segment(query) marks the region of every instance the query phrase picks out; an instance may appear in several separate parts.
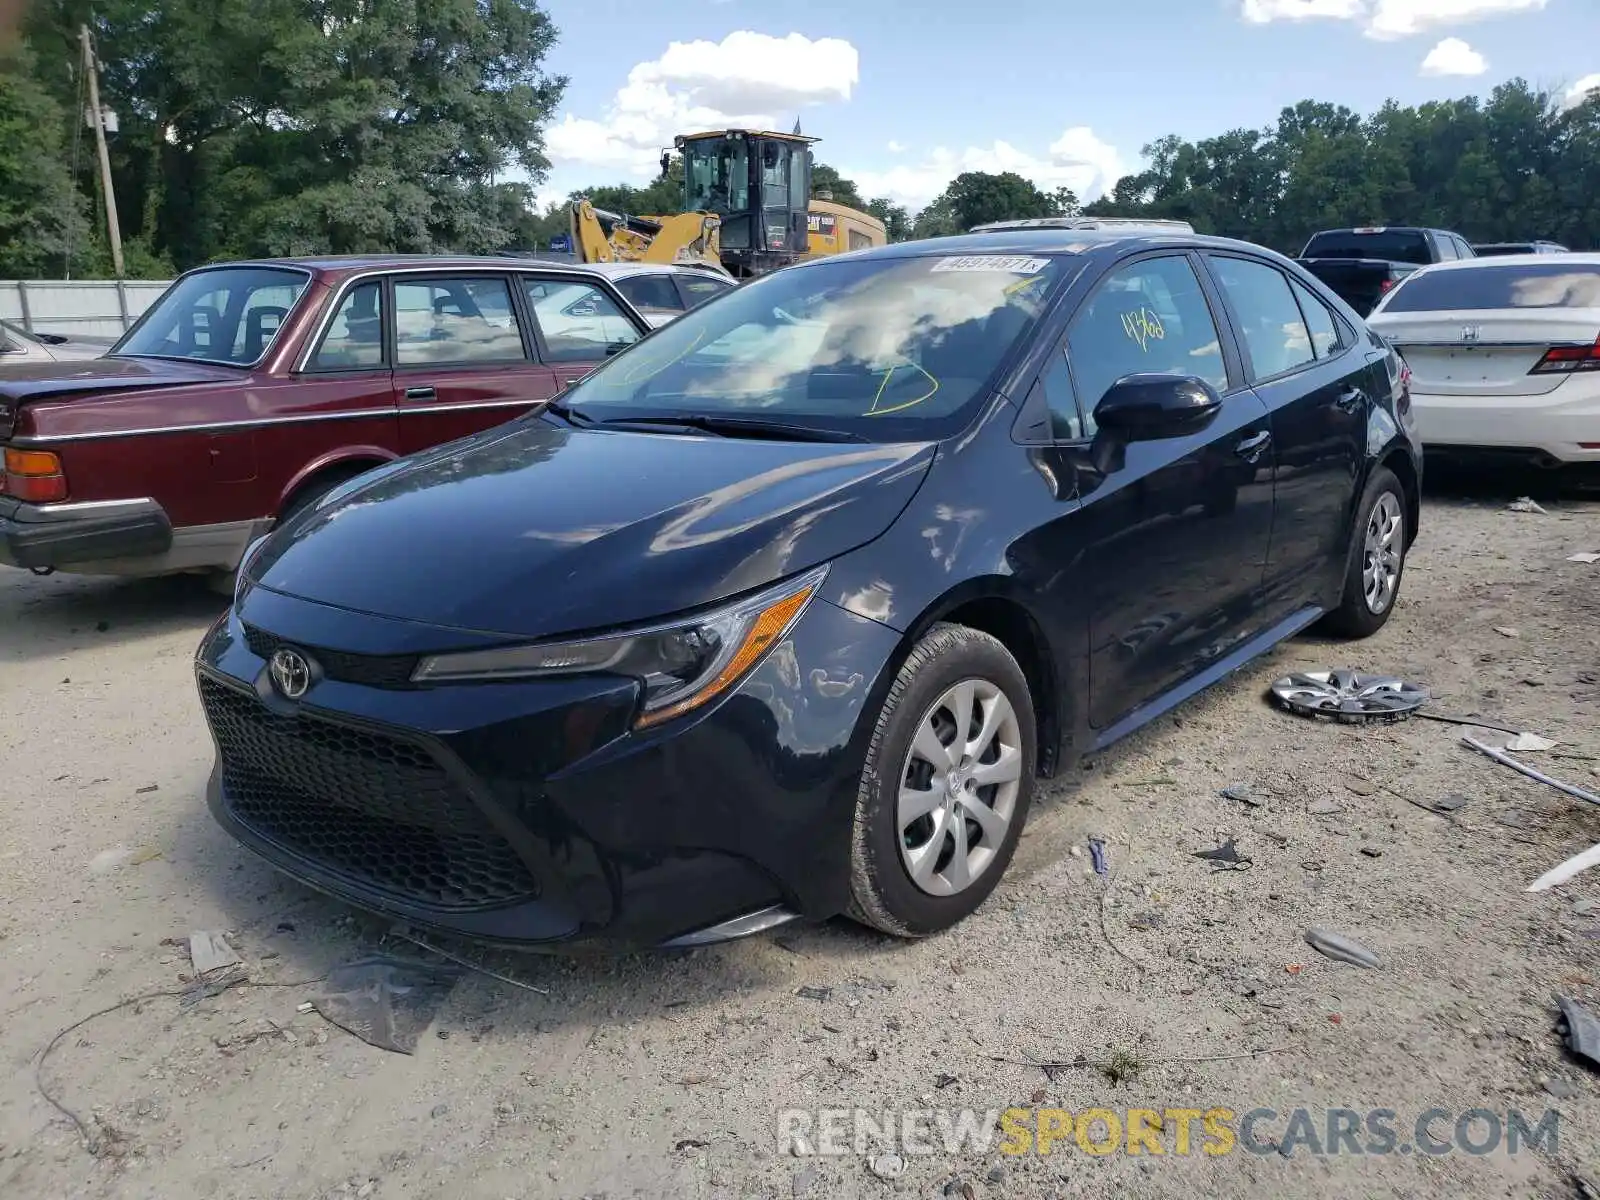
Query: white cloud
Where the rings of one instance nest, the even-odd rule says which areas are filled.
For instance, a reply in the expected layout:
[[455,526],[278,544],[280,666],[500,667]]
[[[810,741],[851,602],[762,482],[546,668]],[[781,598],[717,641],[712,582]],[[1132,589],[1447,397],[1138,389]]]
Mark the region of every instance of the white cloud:
[[1458,24],[1489,17],[1543,11],[1549,0],[1377,0],[1367,28],[1367,36],[1382,40],[1396,39],[1420,33],[1431,27],[1444,24]]
[[782,38],[741,29],[719,41],[672,42],[659,59],[635,65],[601,120],[566,114],[546,132],[547,151],[553,165],[576,164],[610,169],[627,176],[646,179],[658,169],[659,155],[676,134],[729,126],[789,128],[800,109],[817,103],[847,101],[859,80],[859,54],[850,42],[836,38],[810,39],[795,32]]
[[905,152],[908,148],[905,144],[895,140],[891,140],[886,144],[886,149],[893,154],[897,154]]
[[1266,24],[1275,21],[1299,21],[1311,19],[1333,19],[1359,21],[1364,25],[1367,36],[1379,40],[1393,40],[1422,33],[1435,26],[1464,23],[1490,17],[1543,11],[1550,0],[1241,0],[1241,17],[1250,24]]
[[1589,98],[1590,94],[1600,90],[1600,73],[1596,73],[1581,78],[1565,93],[1563,108],[1575,108]]
[[1459,38],[1450,37],[1441,41],[1431,50],[1422,63],[1421,71],[1424,76],[1474,76],[1483,74],[1487,69],[1487,63],[1483,55]]
[[899,165],[882,170],[840,167],[842,175],[855,181],[862,196],[889,198],[912,209],[921,208],[938,196],[955,176],[966,171],[1015,172],[1047,191],[1064,186],[1072,189],[1082,201],[1092,200],[1111,188],[1128,169],[1117,149],[1098,138],[1089,127],[1080,126],[1067,129],[1041,158],[1000,140],[987,147],[969,147],[958,152],[940,146],[915,165]]
[[1321,18],[1338,19],[1352,19],[1364,15],[1366,0],[1243,0],[1242,15],[1248,23],[1265,24],[1277,20],[1296,21]]

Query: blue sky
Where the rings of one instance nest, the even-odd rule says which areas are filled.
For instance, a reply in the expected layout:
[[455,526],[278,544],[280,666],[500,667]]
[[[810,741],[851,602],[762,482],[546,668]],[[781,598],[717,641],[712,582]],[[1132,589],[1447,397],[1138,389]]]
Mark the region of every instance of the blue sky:
[[632,0],[544,0],[561,34],[547,65],[571,80],[547,139],[554,168],[539,194],[551,199],[583,185],[646,181],[671,134],[765,117],[824,139],[816,154],[859,182],[864,195],[888,195],[916,210],[962,169],[1015,170],[1047,187],[1070,186],[1088,200],[1140,165],[1139,148],[1165,133],[1201,138],[1233,127],[1270,125],[1282,107],[1308,96],[1369,112],[1390,96],[1409,104],[1489,91],[1518,75],[1554,92],[1600,85],[1600,4],[1595,0],[1129,0],[1118,3],[1010,0],[992,6],[966,0],[805,0],[681,0],[661,5]]

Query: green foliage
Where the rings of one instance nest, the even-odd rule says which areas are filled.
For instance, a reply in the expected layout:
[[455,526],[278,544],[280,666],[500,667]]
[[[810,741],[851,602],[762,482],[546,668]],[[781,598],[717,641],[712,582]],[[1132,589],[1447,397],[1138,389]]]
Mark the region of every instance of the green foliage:
[[[143,236],[150,252],[183,267],[221,257],[362,251],[491,251],[506,246],[544,171],[543,129],[566,84],[540,67],[556,30],[535,0],[161,0],[97,0],[91,11],[85,0],[37,0],[29,28],[43,68],[38,74],[65,107],[76,105],[77,25],[89,20],[102,64],[102,100],[119,114],[120,129],[111,148],[123,228]],[[520,169],[530,183],[496,182],[510,168]]]
[[1274,128],[1240,129],[1193,143],[1169,135],[1144,148],[1149,168],[1119,181],[1111,194],[1084,208],[1085,214],[1187,219],[1201,231],[1247,239],[1296,254],[1317,229],[1373,224],[1409,224],[1453,229],[1474,242],[1548,238],[1579,249],[1600,243],[1600,99],[1563,112],[1552,95],[1516,80],[1496,88],[1486,102],[1474,97],[1406,107],[1390,101],[1367,119],[1343,107],[1306,100],[1282,111]]
[[868,210],[868,202],[861,196],[854,181],[842,177],[836,169],[826,164],[818,162],[812,167],[811,194],[812,198],[824,198],[836,203],[863,211]]
[[86,215],[87,202],[74,188],[70,171],[69,126],[65,113],[33,75],[33,60],[25,47],[15,46],[0,54],[0,278],[62,277],[66,273],[81,275],[95,263]]
[[899,242],[907,240],[912,236],[913,226],[906,208],[884,198],[877,198],[869,201],[864,210],[884,223],[889,242]]

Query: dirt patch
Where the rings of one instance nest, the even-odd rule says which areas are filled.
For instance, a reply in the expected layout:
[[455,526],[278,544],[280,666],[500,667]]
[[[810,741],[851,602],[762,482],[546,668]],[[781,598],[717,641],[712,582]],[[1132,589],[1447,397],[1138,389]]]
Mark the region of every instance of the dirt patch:
[[[1600,839],[1600,813],[1461,748],[1459,727],[1427,722],[1356,728],[1295,719],[1262,702],[1268,682],[1289,670],[1344,665],[1423,681],[1444,711],[1479,714],[1559,740],[1537,763],[1553,774],[1600,791],[1600,744],[1600,568],[1564,560],[1600,546],[1600,504],[1545,501],[1546,515],[1510,513],[1501,500],[1430,502],[1396,617],[1379,637],[1355,647],[1304,637],[1044,791],[1009,877],[982,911],[951,935],[904,946],[842,922],[677,956],[565,959],[495,955],[483,960],[548,995],[472,975],[457,986],[413,1057],[380,1052],[297,1007],[312,987],[234,989],[186,1008],[169,995],[99,1018],[63,1039],[44,1068],[47,1088],[97,1136],[97,1156],[34,1086],[33,1056],[66,1024],[128,996],[183,988],[190,929],[227,930],[256,982],[303,981],[379,946],[426,958],[375,924],[279,878],[215,829],[200,798],[212,755],[194,693],[189,655],[222,602],[182,580],[143,584],[0,576],[0,760],[6,764],[0,869],[0,1195],[377,1197],[1211,1195],[1439,1197],[1572,1194],[1575,1172],[1599,1173],[1600,1075],[1563,1055],[1550,996],[1561,991],[1600,1009],[1600,870],[1545,896],[1522,890],[1549,866]],[[1264,1152],[1195,1153],[1144,1155],[1086,1153],[1071,1135],[1046,1156],[944,1148],[800,1158],[781,1152],[781,1109],[988,1110],[1012,1107],[1276,1110],[1253,1130]],[[1287,1124],[1292,1109],[1306,1107],[1323,1142],[1328,1109],[1393,1109],[1400,1144],[1426,1110],[1469,1111],[1559,1113],[1558,1144],[1525,1154],[1310,1154]],[[1378,971],[1332,962],[1302,941],[1312,924],[1358,939],[1383,961]],[[1229,871],[1192,855],[1232,840],[1250,869]],[[1454,793],[1469,801],[1450,818],[1417,807]],[[1089,838],[1104,839],[1110,876],[1094,874]],[[1218,794],[1248,784],[1253,804]]]

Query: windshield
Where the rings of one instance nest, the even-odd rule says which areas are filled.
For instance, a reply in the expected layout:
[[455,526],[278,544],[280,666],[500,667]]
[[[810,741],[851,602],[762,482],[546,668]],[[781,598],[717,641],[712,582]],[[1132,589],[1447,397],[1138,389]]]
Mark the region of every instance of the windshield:
[[687,193],[687,211],[726,214],[746,211],[749,207],[749,165],[747,148],[743,139],[714,137],[685,142],[683,153]]
[[112,355],[178,358],[240,366],[252,365],[266,354],[310,279],[304,271],[273,267],[232,267],[197,271],[176,281],[112,350]]
[[1007,354],[1027,334],[1050,297],[1079,271],[1081,263],[1070,256],[970,255],[966,256],[884,257],[794,267],[762,277],[685,314],[588,376],[564,398],[579,420],[727,416],[836,431],[879,441],[932,440],[959,432]]
[[1363,258],[1405,263],[1428,264],[1433,261],[1425,235],[1419,231],[1382,230],[1373,232],[1335,231],[1313,235],[1302,253],[1301,258]]
[[1461,268],[1416,274],[1401,284],[1388,298],[1383,310],[1388,313],[1405,312],[1519,309],[1600,308],[1600,266],[1572,265],[1558,261],[1538,264]]

